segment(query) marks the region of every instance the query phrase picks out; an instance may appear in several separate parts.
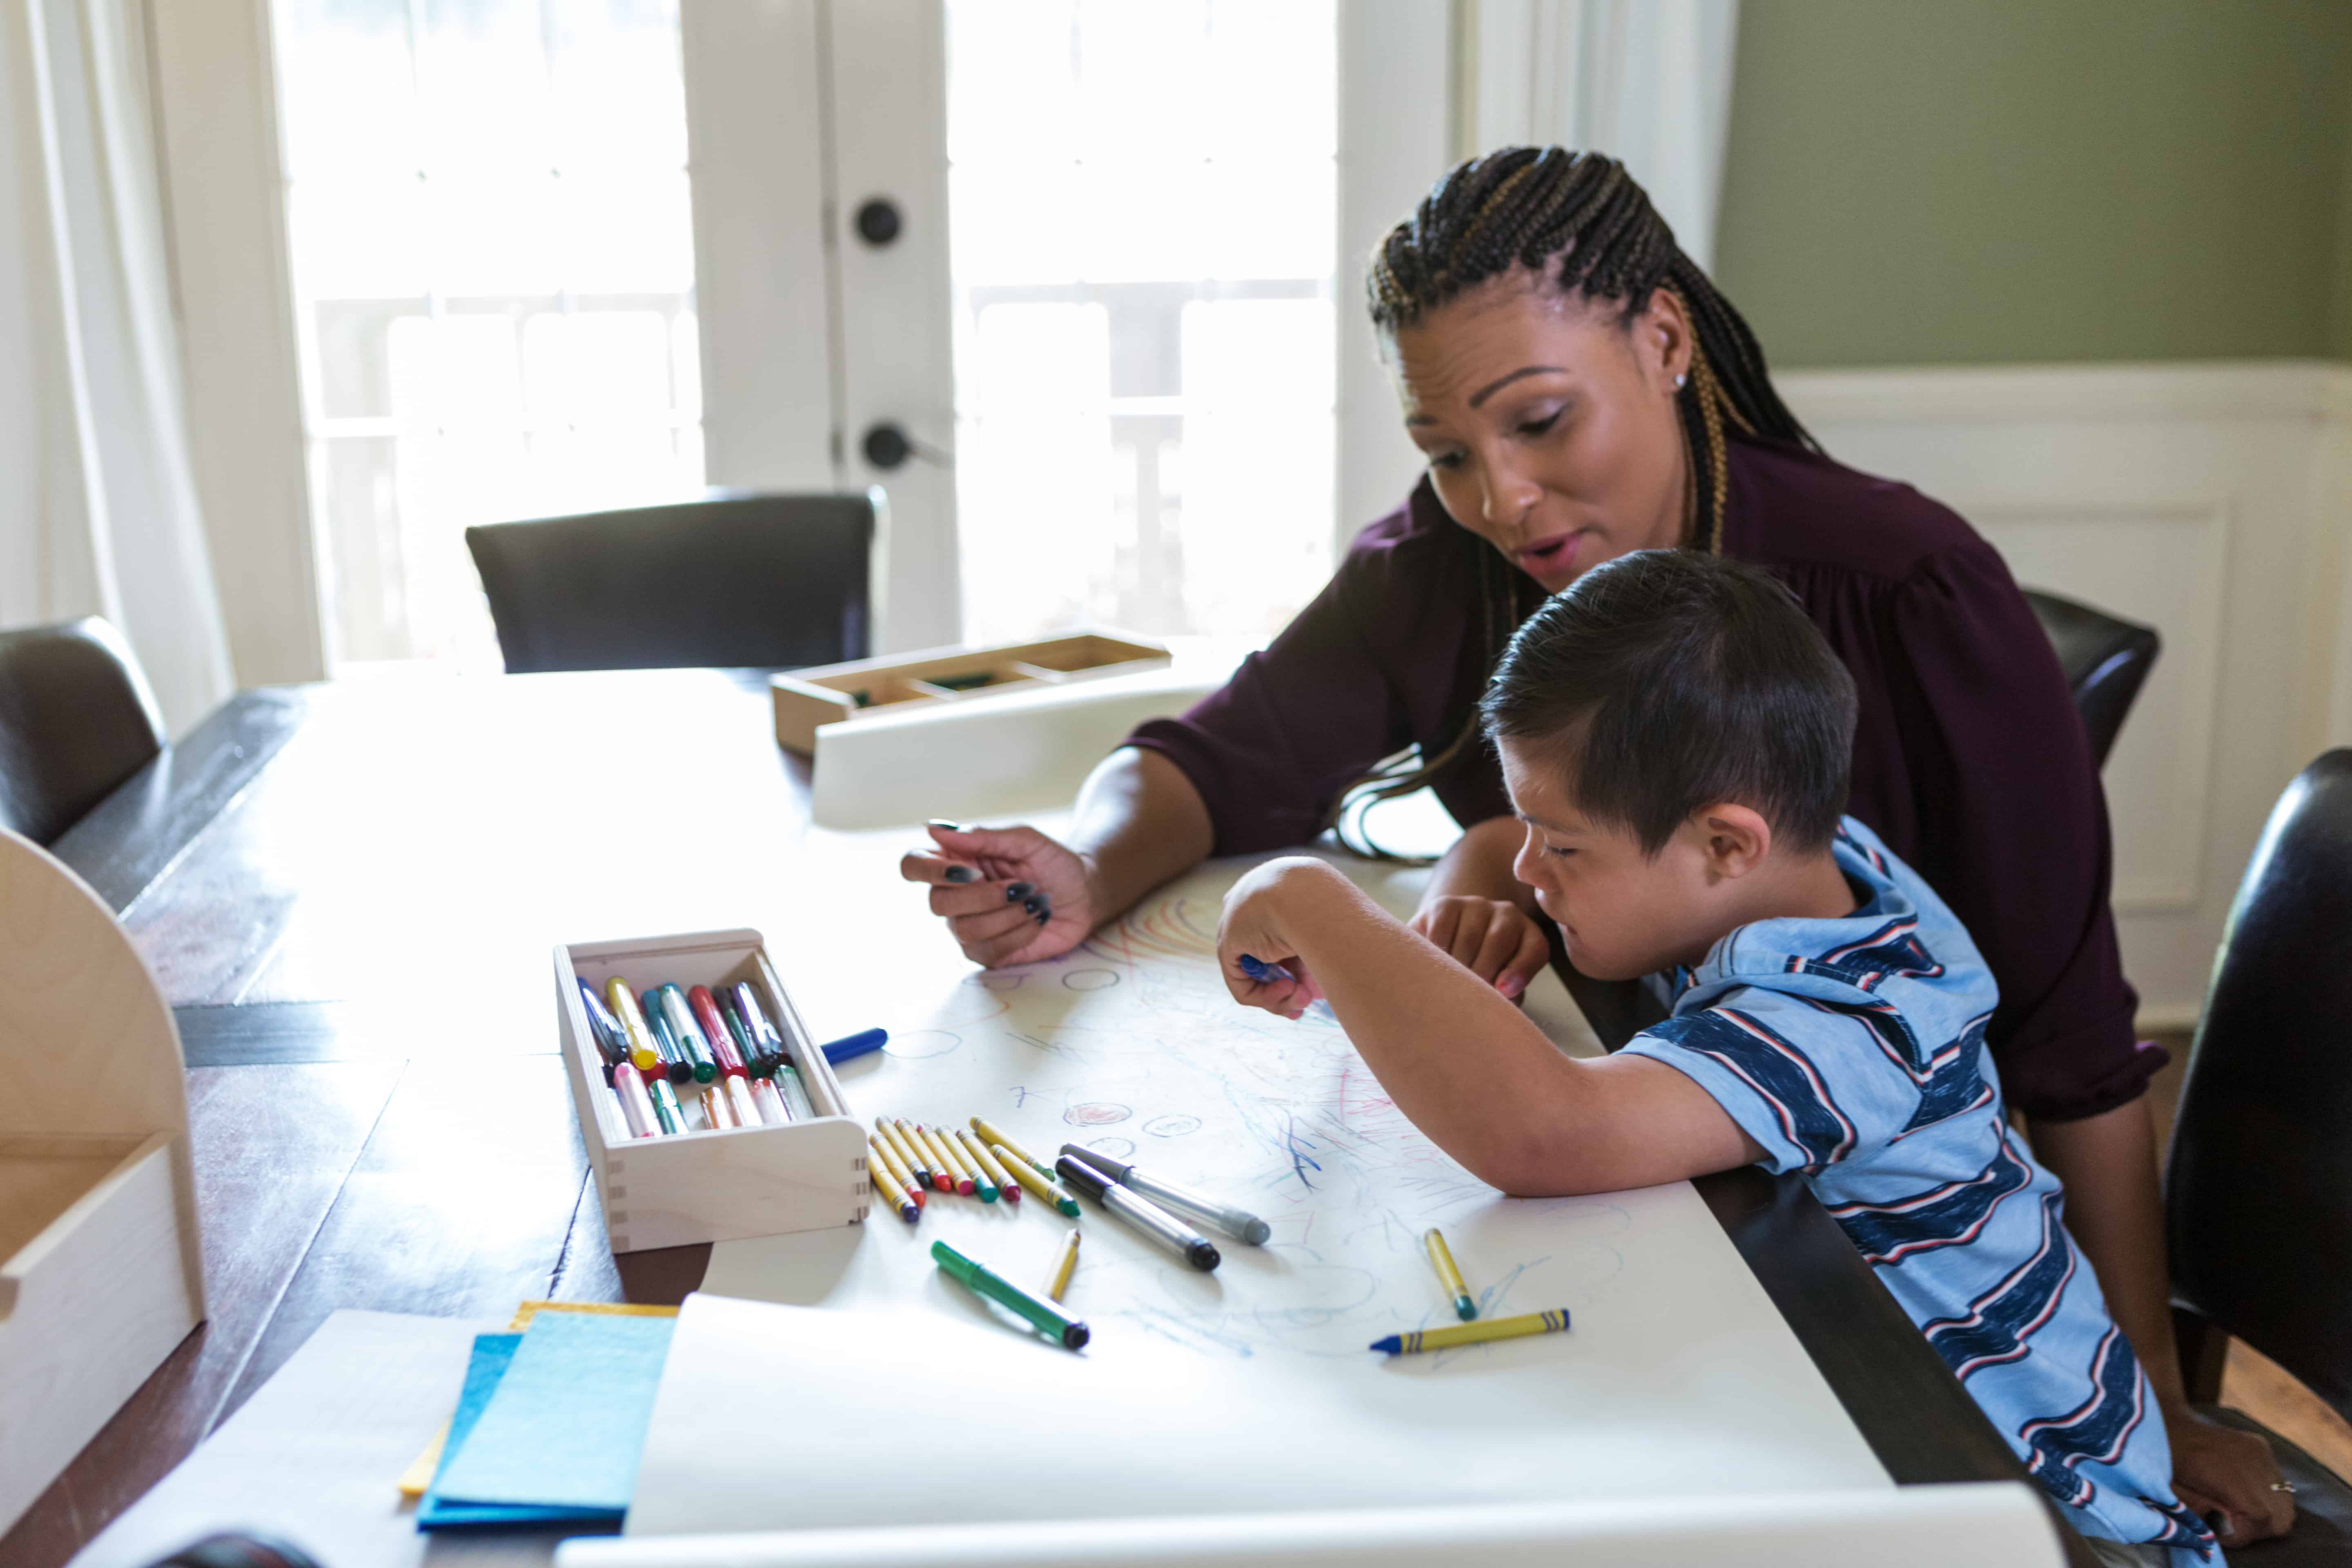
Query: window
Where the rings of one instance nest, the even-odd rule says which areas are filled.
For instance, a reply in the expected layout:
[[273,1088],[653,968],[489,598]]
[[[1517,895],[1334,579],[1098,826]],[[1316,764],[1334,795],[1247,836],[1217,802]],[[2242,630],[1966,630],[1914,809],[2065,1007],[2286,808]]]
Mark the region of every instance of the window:
[[332,665],[428,658],[499,668],[495,637],[461,534],[472,523],[688,498],[703,486],[684,106],[676,0],[278,0],[276,21],[288,209],[309,463]]
[[1003,641],[1086,620],[1147,632],[1265,639],[1285,624],[1328,576],[1333,528],[1336,14],[1330,0],[948,0],[952,288],[955,306],[958,494],[967,638]]

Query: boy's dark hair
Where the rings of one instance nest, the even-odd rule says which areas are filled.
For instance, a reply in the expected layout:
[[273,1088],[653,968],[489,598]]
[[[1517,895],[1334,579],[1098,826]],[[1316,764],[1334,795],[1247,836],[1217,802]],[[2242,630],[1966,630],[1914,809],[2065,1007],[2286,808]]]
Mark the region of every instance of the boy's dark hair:
[[1565,770],[1569,793],[1580,811],[1600,823],[1629,828],[1653,856],[1696,811],[1720,801],[1757,809],[1792,848],[1818,849],[1833,837],[1846,801],[1857,700],[1853,679],[1786,587],[1763,571],[1685,549],[1636,552],[1595,568],[1538,609],[1512,637],[1480,705],[1486,734],[1547,753]]

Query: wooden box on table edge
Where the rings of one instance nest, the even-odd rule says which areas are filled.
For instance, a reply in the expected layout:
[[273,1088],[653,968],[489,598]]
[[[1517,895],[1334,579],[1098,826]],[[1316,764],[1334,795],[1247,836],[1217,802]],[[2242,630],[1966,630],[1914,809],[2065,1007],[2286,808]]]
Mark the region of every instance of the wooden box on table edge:
[[13,1523],[205,1316],[203,1268],[189,1142],[184,1063],[173,1016],[139,952],[101,900],[72,872],[30,840],[0,828],[0,1068],[13,1091],[0,1098],[0,1531]]
[[[735,930],[556,947],[554,963],[560,1027],[576,1110],[598,1187],[611,1247],[619,1253],[860,1224],[871,1201],[865,1131],[850,1113],[832,1068],[814,1045],[775,973],[757,931]],[[615,974],[636,994],[666,982],[720,989],[749,981],[782,1036],[818,1117],[787,1123],[633,1139],[604,1094],[603,1063],[593,1038],[574,976],[602,996]]]
[[927,707],[986,700],[991,697],[1167,667],[1171,658],[1166,646],[1123,633],[1091,629],[1045,640],[983,647],[948,647],[798,670],[770,678],[775,733],[780,745],[802,754],[814,753],[818,727],[881,713],[903,713]]

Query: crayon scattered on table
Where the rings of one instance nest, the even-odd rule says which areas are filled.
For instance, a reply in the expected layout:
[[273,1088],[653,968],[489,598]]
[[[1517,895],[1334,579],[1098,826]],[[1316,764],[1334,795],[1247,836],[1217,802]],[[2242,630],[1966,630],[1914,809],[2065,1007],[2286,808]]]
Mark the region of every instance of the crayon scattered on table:
[[943,1146],[936,1134],[920,1123],[910,1124],[901,1121],[899,1126],[918,1141],[925,1150],[934,1169],[936,1184],[943,1190],[969,1196],[976,1190],[976,1184],[969,1175],[964,1174],[952,1156]]
[[1270,1237],[1271,1227],[1264,1219],[1081,1145],[1065,1142],[1063,1152],[1105,1172],[1131,1191],[1186,1218],[1198,1219],[1249,1245],[1262,1245]]
[[1564,1309],[1490,1320],[1390,1336],[1373,1342],[1369,1349],[1391,1354],[1433,1351],[1471,1343],[1563,1331],[1570,1328],[1570,1310]]
[[906,1192],[908,1197],[920,1208],[926,1202],[924,1189],[917,1184],[898,1155],[886,1142],[877,1136],[869,1135],[869,1169],[877,1165],[888,1180]]
[[887,1028],[875,1027],[822,1045],[820,1051],[829,1064],[836,1065],[881,1050],[887,1042],[888,1035]]
[[1003,1149],[1029,1164],[1042,1175],[1050,1179],[1055,1173],[1052,1164],[1038,1158],[986,1119],[975,1116],[969,1120],[972,1130],[990,1144]]
[[895,1209],[902,1219],[910,1225],[918,1222],[920,1212],[915,1191],[892,1173],[880,1145],[869,1141],[868,1175],[876,1204]]
[[983,1144],[977,1134],[967,1129],[943,1129],[960,1143],[961,1151],[975,1162],[981,1171],[994,1185],[1006,1202],[1016,1204],[1021,1195],[1021,1189],[1008,1170]]
[[934,1241],[930,1251],[939,1267],[972,1290],[1006,1307],[1066,1348],[1075,1351],[1087,1344],[1091,1335],[1087,1324],[1071,1318],[1055,1304],[1040,1298],[961,1254],[943,1241]]
[[1072,1278],[1077,1259],[1080,1242],[1080,1231],[1074,1226],[1068,1231],[1051,1274],[1045,1294],[1056,1303],[1061,1301]]
[[937,1142],[949,1160],[960,1193],[968,1195],[978,1195],[988,1184],[946,1128],[919,1123],[919,1128]]
[[1003,1190],[987,1168],[982,1164],[975,1151],[969,1141],[969,1133],[960,1138],[957,1130],[943,1126],[933,1130],[952,1154],[961,1161],[965,1170],[973,1178],[976,1193],[984,1204],[997,1201]]
[[620,1100],[625,1124],[632,1139],[657,1136],[661,1130],[644,1078],[633,1064],[625,1063],[614,1069],[614,1088]]
[[1072,1194],[1003,1144],[996,1144],[993,1151],[1014,1179],[1036,1196],[1069,1217],[1077,1218],[1081,1212],[1079,1205]]
[[1467,1289],[1465,1282],[1439,1229],[1433,1226],[1423,1235],[1423,1248],[1442,1285],[1451,1296],[1458,1319],[1467,1322],[1476,1318],[1477,1309]]
[[660,1131],[663,1135],[674,1135],[687,1131],[685,1117],[671,1083],[666,1077],[654,1079],[647,1086]]
[[1203,1272],[1215,1270],[1222,1259],[1217,1248],[1200,1234],[1153,1204],[1134,1194],[1102,1171],[1076,1156],[1066,1154],[1056,1163],[1062,1179],[1163,1248]]
[[890,1119],[878,1116],[874,1121],[875,1131],[898,1157],[920,1186],[933,1186],[932,1173],[922,1152],[902,1135]]

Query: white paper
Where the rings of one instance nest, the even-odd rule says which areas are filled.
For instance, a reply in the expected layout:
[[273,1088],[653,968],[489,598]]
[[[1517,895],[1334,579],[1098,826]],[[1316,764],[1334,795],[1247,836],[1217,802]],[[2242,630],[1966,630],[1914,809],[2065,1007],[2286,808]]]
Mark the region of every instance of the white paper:
[[1371,1509],[1346,1512],[1191,1516],[951,1527],[898,1526],[750,1534],[587,1539],[567,1542],[557,1553],[558,1568],[1696,1568],[1698,1564],[1774,1568],[2054,1568],[2064,1560],[2043,1507],[2022,1481],[1668,1501],[1522,1504],[1475,1509]]
[[[1545,1500],[1885,1487],[1884,1472],[1713,1217],[1685,1183],[1598,1197],[1507,1200],[1430,1145],[1391,1106],[1333,1023],[1284,1021],[1233,1004],[1210,956],[1218,906],[1242,863],[1215,863],[1160,891],[1072,956],[1027,969],[981,973],[961,961],[912,886],[889,882],[905,835],[812,836],[806,863],[822,896],[796,931],[771,933],[772,952],[820,1038],[880,1024],[893,1034],[887,1053],[839,1069],[852,1110],[958,1124],[977,1112],[1048,1158],[1065,1139],[1097,1147],[1266,1217],[1274,1240],[1260,1249],[1217,1237],[1224,1262],[1200,1275],[1090,1206],[1068,1305],[1095,1333],[1080,1359],[1044,1346],[939,1273],[926,1250],[939,1237],[1022,1283],[1041,1284],[1071,1223],[1030,1198],[1016,1207],[935,1194],[916,1227],[879,1212],[859,1228],[717,1245],[703,1289],[714,1293],[856,1310],[926,1310],[937,1323],[979,1327],[957,1374],[981,1386],[1024,1376],[1118,1380],[1190,1361],[1204,1385],[1276,1398],[1247,1419],[1344,1430],[1349,1446],[1398,1458],[1392,1477],[1446,1475],[1476,1452],[1482,1498]],[[1002,1467],[924,1463],[926,1441],[986,1443],[974,1428],[905,1429],[897,1447],[921,1473],[897,1490],[873,1451],[844,1447],[811,1456],[803,1486],[764,1489],[747,1515],[715,1495],[730,1489],[733,1447],[719,1441],[656,1465],[656,1431],[637,1503],[664,1531],[806,1524],[800,1500],[819,1496],[840,1522],[1017,1517],[1338,1506],[1343,1499],[1294,1489],[1238,1502],[1192,1487],[1216,1441],[1175,1437],[1155,1411],[1103,1405],[1097,1418],[1184,1488],[1082,1503],[1094,1484],[1053,1485],[1012,1441]],[[1419,1244],[1428,1226],[1441,1226],[1486,1317],[1566,1306],[1570,1333],[1391,1360],[1366,1348],[1375,1337],[1454,1321]],[[1529,1002],[1559,1037],[1593,1048],[1572,1005],[1548,974]],[[1409,910],[1423,875],[1347,863],[1391,910]],[[1420,1502],[1461,1484],[1433,1479],[1344,1501]],[[709,1373],[674,1352],[674,1376]]]
[[415,1507],[397,1492],[398,1478],[448,1419],[457,1401],[476,1334],[500,1331],[504,1324],[343,1310],[334,1313],[250,1399],[173,1471],[76,1555],[72,1568],[142,1568],[201,1537],[224,1531],[255,1531],[286,1539],[330,1568],[416,1568],[421,1563],[526,1564],[546,1563],[559,1531],[490,1532],[461,1538],[427,1536],[415,1529]]

